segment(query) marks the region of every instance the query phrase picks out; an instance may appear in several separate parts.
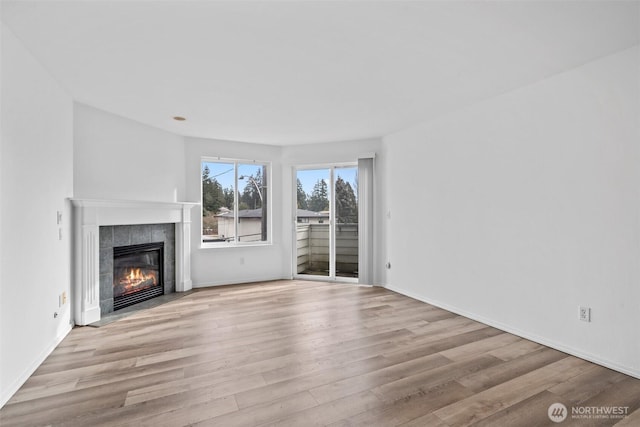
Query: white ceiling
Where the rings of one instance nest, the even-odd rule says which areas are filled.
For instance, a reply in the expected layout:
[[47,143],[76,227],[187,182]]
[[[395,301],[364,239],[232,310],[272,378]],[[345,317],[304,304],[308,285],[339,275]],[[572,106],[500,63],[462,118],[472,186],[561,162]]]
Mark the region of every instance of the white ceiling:
[[[2,20],[77,101],[163,129],[183,135],[284,145],[377,137],[547,77],[640,42],[640,2],[636,1],[322,1],[250,2],[236,1],[2,1]],[[171,120],[175,114],[188,117],[184,123]]]

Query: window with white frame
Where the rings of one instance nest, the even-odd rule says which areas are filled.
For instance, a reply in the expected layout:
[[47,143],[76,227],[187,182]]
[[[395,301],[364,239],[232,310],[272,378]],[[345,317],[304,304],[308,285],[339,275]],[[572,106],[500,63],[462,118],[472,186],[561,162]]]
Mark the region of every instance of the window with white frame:
[[202,184],[202,240],[203,246],[219,246],[249,244],[261,244],[270,242],[270,209],[268,185],[267,186],[270,169],[269,163],[243,160],[231,160],[203,158],[201,162]]

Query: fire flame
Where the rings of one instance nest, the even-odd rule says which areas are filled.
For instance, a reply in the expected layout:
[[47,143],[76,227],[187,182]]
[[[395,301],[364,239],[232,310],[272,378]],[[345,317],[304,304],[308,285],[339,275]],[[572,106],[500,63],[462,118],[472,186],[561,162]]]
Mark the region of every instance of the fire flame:
[[119,284],[125,287],[126,291],[140,286],[151,286],[156,285],[157,281],[156,274],[154,271],[146,271],[140,268],[131,268],[128,273],[127,273],[119,280]]
[[130,281],[141,280],[145,280],[145,278],[144,274],[141,274],[141,269],[137,268],[135,269],[131,269],[130,273],[128,276],[128,277]]

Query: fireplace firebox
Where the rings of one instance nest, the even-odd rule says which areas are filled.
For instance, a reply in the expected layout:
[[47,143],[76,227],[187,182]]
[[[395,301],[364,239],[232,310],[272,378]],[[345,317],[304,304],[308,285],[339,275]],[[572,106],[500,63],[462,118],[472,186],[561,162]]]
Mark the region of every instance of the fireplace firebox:
[[157,242],[117,247],[113,248],[113,306],[114,311],[155,297],[164,294],[163,268],[164,256],[164,242]]

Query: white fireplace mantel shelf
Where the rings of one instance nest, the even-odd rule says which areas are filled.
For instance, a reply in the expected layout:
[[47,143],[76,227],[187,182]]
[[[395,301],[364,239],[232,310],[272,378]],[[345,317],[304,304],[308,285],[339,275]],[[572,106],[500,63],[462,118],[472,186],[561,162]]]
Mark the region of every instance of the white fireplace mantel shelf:
[[70,198],[74,211],[74,283],[73,287],[74,319],[76,325],[86,325],[100,320],[99,291],[99,226],[174,223],[176,227],[175,239],[176,281],[176,292],[190,291],[192,287],[190,264],[191,245],[190,241],[191,209],[200,203],[186,202],[171,202],[106,200]]

